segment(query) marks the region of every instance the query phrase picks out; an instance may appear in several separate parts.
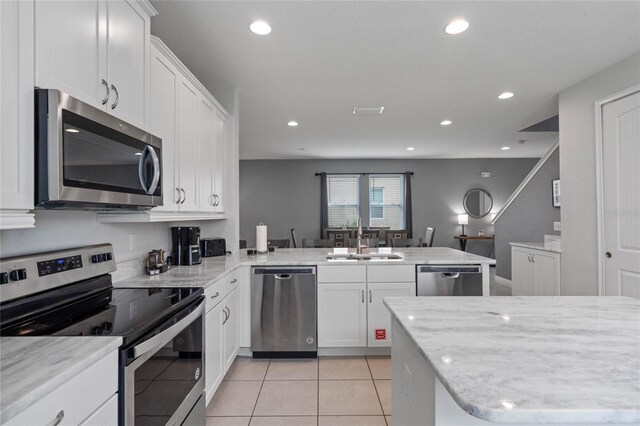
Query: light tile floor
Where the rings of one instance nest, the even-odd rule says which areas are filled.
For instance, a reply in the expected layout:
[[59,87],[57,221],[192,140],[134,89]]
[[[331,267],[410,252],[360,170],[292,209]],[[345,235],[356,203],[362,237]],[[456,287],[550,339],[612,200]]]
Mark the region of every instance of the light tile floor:
[[238,357],[227,374],[207,409],[207,426],[263,425],[276,426],[319,426],[387,426],[391,420],[391,363],[389,357],[322,357],[318,359],[282,360],[278,359],[266,360]]

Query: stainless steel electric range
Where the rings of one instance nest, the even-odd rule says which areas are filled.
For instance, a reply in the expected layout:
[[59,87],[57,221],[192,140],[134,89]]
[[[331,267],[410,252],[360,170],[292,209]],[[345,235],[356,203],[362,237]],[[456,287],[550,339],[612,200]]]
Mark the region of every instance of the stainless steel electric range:
[[110,273],[116,270],[112,246],[107,244],[0,259],[0,336],[122,336],[123,344],[120,349],[119,388],[119,425],[131,425],[202,424],[204,420],[204,404],[203,289],[199,288],[113,288]]

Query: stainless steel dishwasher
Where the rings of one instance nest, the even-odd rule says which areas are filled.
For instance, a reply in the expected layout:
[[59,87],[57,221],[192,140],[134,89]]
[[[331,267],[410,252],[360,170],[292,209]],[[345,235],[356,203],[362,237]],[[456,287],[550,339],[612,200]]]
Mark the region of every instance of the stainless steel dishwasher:
[[252,267],[251,272],[251,347],[254,358],[278,357],[317,358],[317,288],[315,267],[283,267]]
[[417,265],[417,283],[416,296],[482,296],[482,270],[481,265]]

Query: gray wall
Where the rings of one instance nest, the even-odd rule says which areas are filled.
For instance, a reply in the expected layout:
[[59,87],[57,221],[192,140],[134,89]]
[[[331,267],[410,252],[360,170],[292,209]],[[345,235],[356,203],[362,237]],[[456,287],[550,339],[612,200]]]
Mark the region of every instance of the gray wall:
[[562,260],[561,265],[562,293],[569,295],[598,295],[598,269],[596,183],[595,106],[593,102],[640,83],[640,52],[629,57],[561,92],[559,98],[560,134],[561,151],[560,156],[563,219],[562,226]]
[[[414,236],[423,238],[428,225],[436,228],[434,245],[459,248],[458,242],[452,238],[462,231],[457,223],[457,213],[464,213],[462,202],[464,194],[470,189],[478,187],[488,190],[493,196],[494,204],[492,211],[496,213],[535,164],[537,159],[425,159],[417,160],[240,160],[240,238],[247,240],[249,248],[255,244],[255,226],[261,222],[267,223],[269,238],[290,238],[290,228],[295,227],[299,243],[304,238],[320,238],[320,177],[313,176],[315,172],[396,172],[413,171],[412,183]],[[481,219],[470,218],[466,234],[473,235],[482,227],[488,236],[494,233],[488,216]],[[469,242],[468,250],[485,255],[489,253],[490,246],[489,242]],[[481,171],[492,171],[492,178],[480,178]]]
[[560,208],[553,207],[551,181],[559,177],[559,150],[556,151],[529,182],[518,196],[495,223],[496,249],[496,259],[500,259],[496,266],[496,275],[511,280],[511,253],[510,242],[539,242],[544,240],[544,234],[555,235],[559,233],[553,230],[553,222],[561,220]]

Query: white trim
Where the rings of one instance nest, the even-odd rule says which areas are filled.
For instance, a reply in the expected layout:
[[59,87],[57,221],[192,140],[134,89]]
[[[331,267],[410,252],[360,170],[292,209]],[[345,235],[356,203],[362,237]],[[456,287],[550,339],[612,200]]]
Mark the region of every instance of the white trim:
[[207,89],[180,60],[164,43],[159,37],[151,35],[151,43],[173,63],[178,69],[189,81],[192,84],[201,92],[202,92],[209,101],[214,104],[215,107],[222,112],[226,121],[231,116],[228,112]]
[[35,216],[33,212],[29,211],[18,211],[0,210],[0,230],[18,229],[33,228],[35,227]]
[[138,212],[134,211],[128,212],[99,212],[96,216],[97,222],[106,223],[148,223],[163,222],[186,221],[219,220],[228,218],[226,214],[213,212],[185,212],[179,211],[175,212],[155,211],[150,211]]
[[595,122],[596,176],[597,231],[597,246],[598,290],[598,295],[602,296],[605,295],[605,269],[604,258],[601,254],[604,250],[604,236],[603,213],[604,208],[603,201],[603,185],[604,181],[603,170],[603,162],[602,107],[606,104],[631,95],[640,91],[640,83],[601,99],[595,101],[594,105],[595,111]]
[[158,12],[148,0],[137,0],[137,2],[151,18],[158,15]]
[[491,222],[491,224],[495,224],[497,220],[501,217],[508,208],[523,190],[552,155],[556,150],[559,146],[559,139],[558,137],[551,147],[538,162],[520,184],[516,189],[513,194],[509,197],[503,206]]

